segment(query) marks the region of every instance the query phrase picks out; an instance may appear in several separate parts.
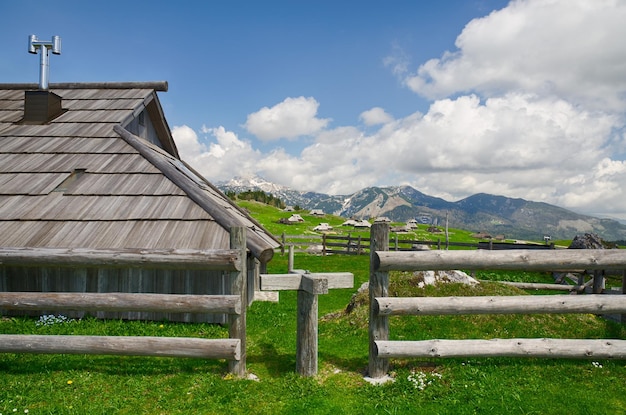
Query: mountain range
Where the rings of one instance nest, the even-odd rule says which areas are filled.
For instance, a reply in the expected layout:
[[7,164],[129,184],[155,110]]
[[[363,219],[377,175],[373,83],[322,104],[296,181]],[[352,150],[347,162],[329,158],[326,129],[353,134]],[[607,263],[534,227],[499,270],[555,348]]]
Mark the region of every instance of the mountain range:
[[227,182],[215,183],[220,190],[238,193],[250,190],[260,190],[279,198],[288,205],[300,207],[304,209],[320,209],[327,213],[347,218],[366,219],[384,216],[395,222],[406,222],[411,219],[415,219],[419,222],[444,226],[446,218],[450,227],[488,233],[494,236],[503,235],[507,238],[541,240],[546,236],[556,239],[571,239],[575,236],[586,233],[594,233],[608,241],[626,240],[626,226],[618,221],[579,214],[563,208],[545,203],[482,193],[473,195],[455,202],[450,202],[440,198],[427,195],[409,186],[371,187],[365,188],[350,195],[329,195],[320,193],[299,191],[269,182],[257,176],[244,178],[238,176]]

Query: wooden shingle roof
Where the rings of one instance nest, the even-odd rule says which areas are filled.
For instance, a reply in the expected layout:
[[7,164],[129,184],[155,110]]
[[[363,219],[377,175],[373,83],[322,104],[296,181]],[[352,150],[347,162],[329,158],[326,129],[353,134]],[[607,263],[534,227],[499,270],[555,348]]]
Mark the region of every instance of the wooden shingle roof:
[[[256,222],[180,159],[155,91],[167,89],[163,83],[125,83],[120,84],[50,84],[50,91],[62,98],[63,113],[46,123],[39,125],[23,124],[25,91],[38,88],[35,84],[0,84],[0,246],[110,249],[123,248],[146,249],[223,249],[229,247],[229,229],[234,226],[247,226],[248,249],[265,263],[279,243]],[[146,116],[149,125],[147,137],[140,137],[135,127],[139,116]]]

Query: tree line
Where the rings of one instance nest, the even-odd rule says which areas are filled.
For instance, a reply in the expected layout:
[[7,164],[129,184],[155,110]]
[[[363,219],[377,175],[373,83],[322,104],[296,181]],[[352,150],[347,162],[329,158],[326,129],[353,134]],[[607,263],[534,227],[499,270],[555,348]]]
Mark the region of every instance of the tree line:
[[233,200],[252,200],[264,203],[268,205],[273,206],[280,209],[284,209],[286,206],[284,202],[280,199],[274,196],[270,193],[266,193],[260,190],[251,190],[238,193],[231,191],[227,191],[226,196]]

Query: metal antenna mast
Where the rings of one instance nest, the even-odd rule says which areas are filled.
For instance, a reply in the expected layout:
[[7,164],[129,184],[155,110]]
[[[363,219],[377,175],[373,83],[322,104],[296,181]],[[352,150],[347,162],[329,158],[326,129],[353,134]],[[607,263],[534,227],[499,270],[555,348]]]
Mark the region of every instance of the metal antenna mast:
[[48,90],[49,64],[49,58],[48,54],[49,50],[54,54],[59,55],[61,54],[61,38],[58,36],[53,36],[51,42],[39,41],[35,35],[29,35],[28,53],[37,54],[37,50],[41,49],[40,68],[40,73],[39,88],[42,90]]

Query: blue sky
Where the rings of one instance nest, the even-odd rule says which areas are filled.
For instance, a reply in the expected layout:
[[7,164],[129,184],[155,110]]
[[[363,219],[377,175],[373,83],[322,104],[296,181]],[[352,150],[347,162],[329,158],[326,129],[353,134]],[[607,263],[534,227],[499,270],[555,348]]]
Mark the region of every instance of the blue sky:
[[216,183],[240,175],[256,175],[296,189],[346,195],[367,186],[408,184],[425,193],[454,201],[480,191],[552,203],[580,212],[626,219],[626,209],[622,205],[626,181],[625,144],[626,76],[626,2],[605,0],[332,1],[56,1],[0,0],[2,55],[0,59],[0,83],[38,82],[38,58],[26,52],[29,33],[47,41],[53,35],[62,36],[62,55],[50,57],[50,82],[169,81],[169,92],[158,94],[183,158]]

